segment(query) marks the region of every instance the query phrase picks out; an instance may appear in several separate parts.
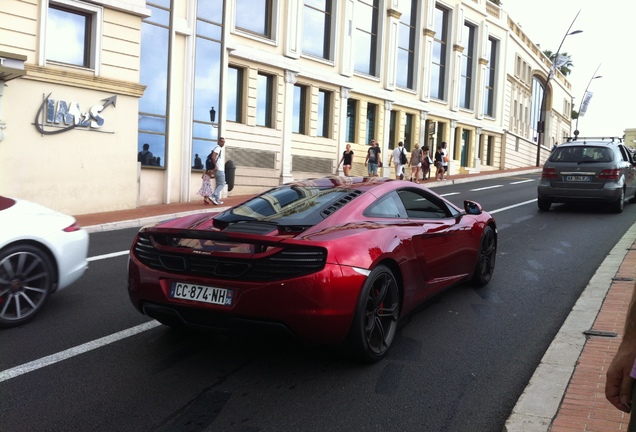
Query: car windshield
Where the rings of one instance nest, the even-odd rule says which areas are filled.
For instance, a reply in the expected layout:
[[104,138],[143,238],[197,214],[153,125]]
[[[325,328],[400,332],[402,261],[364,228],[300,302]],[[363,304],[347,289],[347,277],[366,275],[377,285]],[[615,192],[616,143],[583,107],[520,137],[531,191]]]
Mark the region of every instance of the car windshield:
[[605,147],[583,146],[566,146],[562,147],[557,147],[552,154],[549,161],[558,162],[575,162],[579,163],[584,162],[612,162],[613,158],[613,153],[611,149]]
[[292,185],[273,189],[238,206],[231,211],[231,217],[221,217],[228,222],[232,222],[238,217],[242,220],[253,220],[273,222],[283,225],[312,225],[317,223],[349,201],[341,199],[348,196],[356,197],[361,192],[343,188]]

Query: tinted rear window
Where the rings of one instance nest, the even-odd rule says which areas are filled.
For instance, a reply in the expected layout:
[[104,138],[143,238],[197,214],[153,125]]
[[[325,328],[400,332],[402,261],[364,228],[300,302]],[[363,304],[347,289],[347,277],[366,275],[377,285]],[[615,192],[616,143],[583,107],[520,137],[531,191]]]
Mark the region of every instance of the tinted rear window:
[[566,147],[557,147],[553,152],[550,158],[550,161],[557,162],[613,162],[613,153],[611,149],[605,147],[583,146],[568,146]]

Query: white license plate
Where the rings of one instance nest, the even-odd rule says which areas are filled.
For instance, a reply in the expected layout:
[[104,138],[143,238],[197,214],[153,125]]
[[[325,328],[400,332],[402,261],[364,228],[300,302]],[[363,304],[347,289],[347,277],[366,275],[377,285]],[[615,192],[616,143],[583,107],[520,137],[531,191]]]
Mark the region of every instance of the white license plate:
[[565,181],[570,182],[586,182],[591,181],[591,177],[589,176],[575,175],[568,175],[570,176],[565,176]]
[[231,306],[233,297],[233,290],[213,287],[196,285],[179,282],[173,282],[171,288],[169,295],[171,298],[175,298],[201,302],[229,306]]

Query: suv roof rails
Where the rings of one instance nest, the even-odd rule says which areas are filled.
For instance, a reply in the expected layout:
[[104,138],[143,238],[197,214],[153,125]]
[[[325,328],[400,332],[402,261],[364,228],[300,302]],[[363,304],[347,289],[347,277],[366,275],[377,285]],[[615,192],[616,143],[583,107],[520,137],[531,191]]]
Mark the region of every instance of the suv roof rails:
[[617,142],[622,143],[623,139],[622,137],[607,136],[601,137],[580,137],[575,135],[574,137],[564,137],[566,138],[566,142],[578,141],[599,140],[603,141],[607,140],[611,140],[611,142]]

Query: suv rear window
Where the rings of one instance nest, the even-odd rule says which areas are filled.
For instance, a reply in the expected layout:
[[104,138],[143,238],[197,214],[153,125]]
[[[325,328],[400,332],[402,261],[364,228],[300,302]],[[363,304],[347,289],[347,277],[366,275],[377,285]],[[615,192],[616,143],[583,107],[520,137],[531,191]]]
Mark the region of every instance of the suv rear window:
[[583,146],[565,146],[563,147],[557,147],[551,155],[550,157],[550,161],[557,162],[613,162],[613,151],[610,149],[605,147]]

